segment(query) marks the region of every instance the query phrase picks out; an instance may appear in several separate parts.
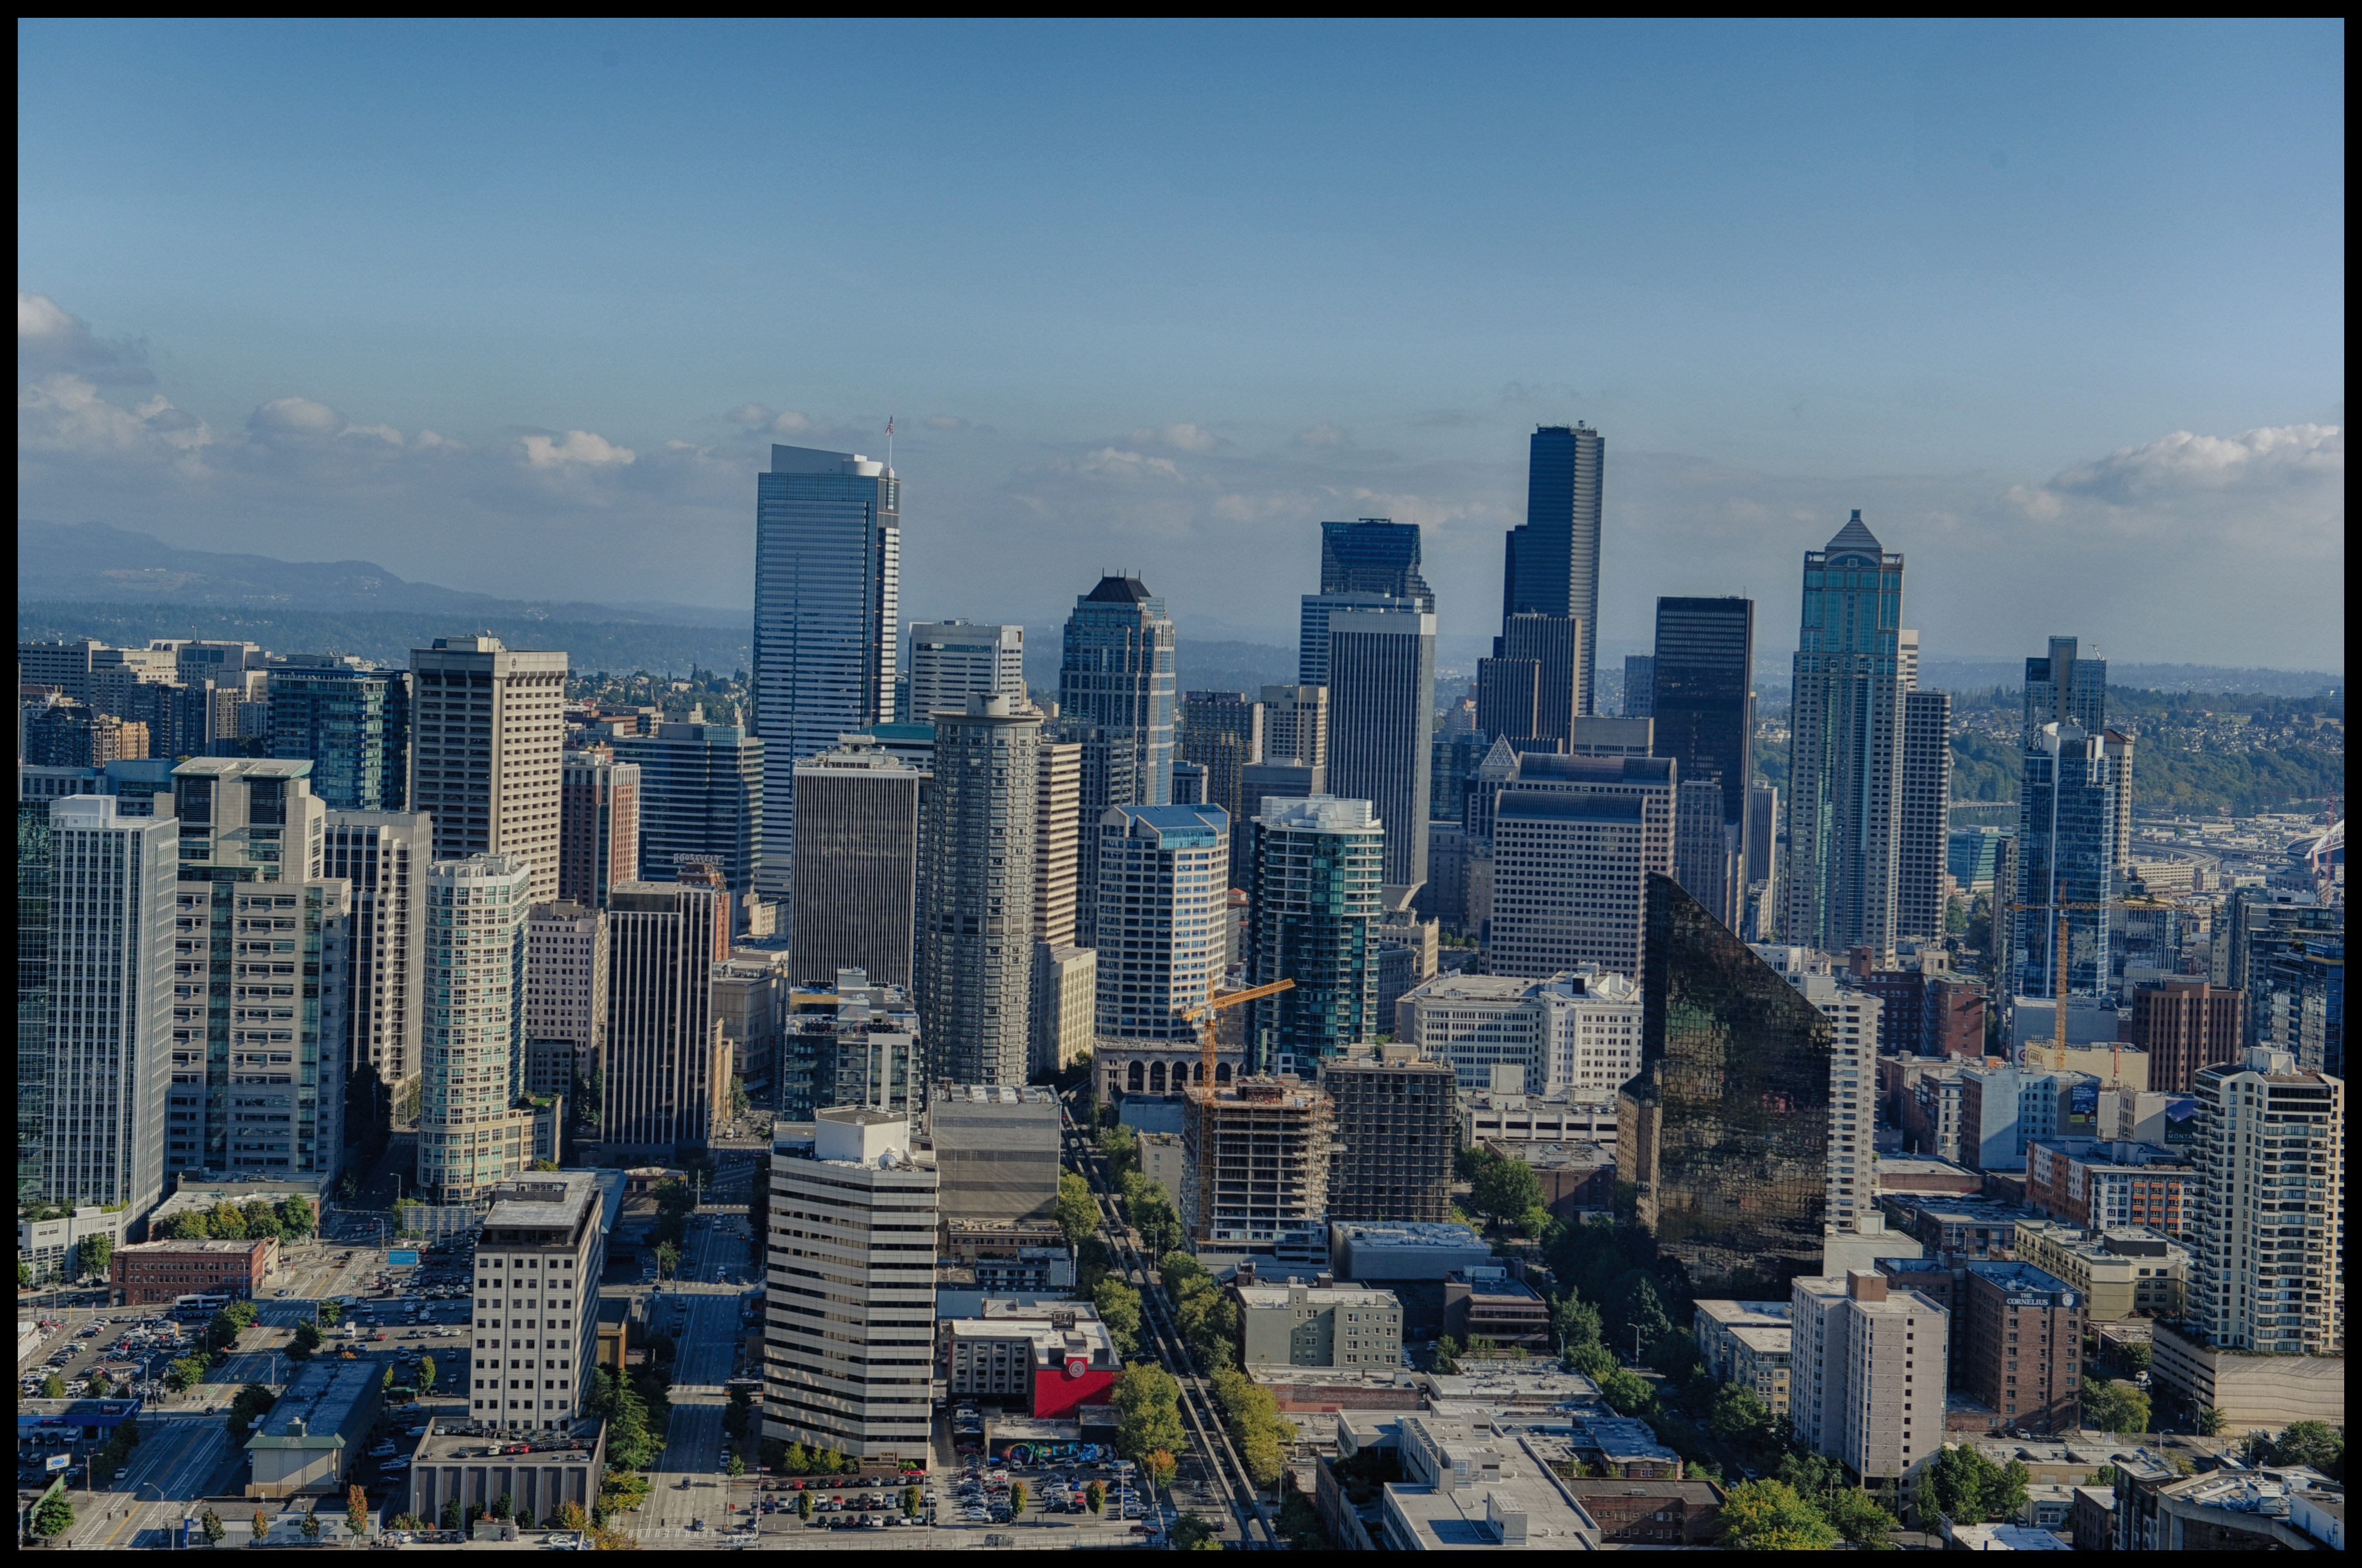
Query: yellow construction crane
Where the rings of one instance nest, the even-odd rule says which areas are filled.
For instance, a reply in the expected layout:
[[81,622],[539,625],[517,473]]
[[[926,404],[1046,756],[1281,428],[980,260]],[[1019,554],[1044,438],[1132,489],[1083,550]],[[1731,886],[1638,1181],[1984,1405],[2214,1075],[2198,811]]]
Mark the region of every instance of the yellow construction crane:
[[1198,1204],[1199,1240],[1210,1240],[1214,1217],[1211,1167],[1214,1151],[1218,1011],[1293,989],[1296,984],[1290,977],[1269,984],[1212,997],[1205,1003],[1184,1013],[1186,1021],[1201,1023],[1201,1098],[1199,1103],[1199,1188]]

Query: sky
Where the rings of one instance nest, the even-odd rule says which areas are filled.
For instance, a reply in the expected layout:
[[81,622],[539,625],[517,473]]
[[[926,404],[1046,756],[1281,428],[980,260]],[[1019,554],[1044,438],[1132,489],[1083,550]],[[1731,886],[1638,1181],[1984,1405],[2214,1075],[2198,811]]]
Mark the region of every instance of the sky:
[[1523,518],[1527,439],[1536,424],[1588,421],[1606,436],[1602,647],[1645,647],[1658,594],[1747,593],[1759,600],[1759,647],[1793,647],[1802,560],[1856,509],[1908,561],[1906,613],[1930,658],[2009,657],[2070,632],[2122,659],[2343,669],[2343,24],[2334,23],[1766,25],[229,24],[19,22],[19,516],[138,529],[186,547],[375,561],[406,577],[525,599],[751,604],[755,478],[773,440],[885,454],[904,480],[904,613],[1054,624],[1103,568],[1141,570],[1190,635],[1292,643],[1295,596],[1317,589],[1319,521],[1368,515],[1419,523],[1444,634],[1496,631],[1503,529]]

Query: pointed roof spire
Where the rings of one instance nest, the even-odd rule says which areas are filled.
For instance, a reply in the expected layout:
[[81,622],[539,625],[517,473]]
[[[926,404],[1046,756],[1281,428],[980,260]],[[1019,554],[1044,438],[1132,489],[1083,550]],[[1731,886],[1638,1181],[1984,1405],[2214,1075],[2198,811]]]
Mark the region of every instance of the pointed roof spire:
[[1854,509],[1847,525],[1829,542],[1826,549],[1831,553],[1845,550],[1857,550],[1877,555],[1882,551],[1880,542],[1862,522],[1860,510]]

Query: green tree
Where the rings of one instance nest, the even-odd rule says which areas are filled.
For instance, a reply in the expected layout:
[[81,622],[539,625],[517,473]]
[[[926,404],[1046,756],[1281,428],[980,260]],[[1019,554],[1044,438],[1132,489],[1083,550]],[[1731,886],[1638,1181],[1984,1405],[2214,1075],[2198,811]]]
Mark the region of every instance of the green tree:
[[63,1378],[53,1371],[44,1378],[42,1388],[42,1397],[54,1400],[61,1400],[67,1397],[67,1389]]
[[302,1320],[295,1326],[289,1349],[291,1356],[300,1361],[309,1359],[322,1345],[324,1338],[321,1330],[309,1320]]
[[1061,1173],[1055,1215],[1070,1246],[1079,1247],[1083,1241],[1095,1233],[1099,1224],[1098,1211],[1087,1182],[1078,1174],[1070,1171]]
[[743,1476],[746,1472],[746,1466],[743,1456],[734,1452],[726,1463],[724,1468],[727,1474],[733,1478]]
[[259,1542],[267,1540],[270,1529],[270,1520],[259,1507],[252,1515],[251,1520],[252,1540]]
[[1539,1178],[1532,1167],[1521,1160],[1504,1158],[1487,1161],[1473,1177],[1470,1201],[1474,1209],[1496,1221],[1510,1221],[1522,1216],[1529,1210],[1542,1206],[1543,1197]]
[[1788,1485],[1801,1496],[1826,1509],[1846,1483],[1842,1469],[1835,1461],[1823,1454],[1798,1450],[1783,1454],[1772,1477]]
[[2082,1424],[2093,1429],[2118,1434],[2136,1434],[2147,1430],[2151,1412],[2149,1394],[2130,1384],[2105,1380],[2086,1380],[2081,1392]]
[[2290,1423],[2271,1446],[2271,1463],[2279,1465],[2306,1465],[2342,1480],[2344,1437],[2342,1430],[2314,1419]]
[[440,1529],[447,1531],[456,1531],[462,1528],[461,1505],[457,1496],[446,1499],[439,1512],[438,1524]]
[[1171,1530],[1171,1545],[1175,1551],[1221,1550],[1216,1527],[1194,1512],[1184,1511],[1177,1516]]
[[1435,1342],[1434,1360],[1434,1371],[1444,1375],[1454,1375],[1458,1370],[1457,1361],[1462,1348],[1456,1338],[1448,1334],[1439,1336]]
[[1160,1448],[1150,1452],[1140,1463],[1153,1487],[1169,1488],[1177,1471],[1177,1461],[1173,1453],[1167,1450]]
[[206,1366],[203,1356],[191,1355],[178,1358],[168,1365],[164,1379],[167,1389],[175,1394],[184,1392],[203,1380]]
[[1753,1388],[1736,1383],[1726,1383],[1716,1391],[1708,1425],[1714,1435],[1732,1443],[1750,1447],[1764,1441],[1772,1433],[1772,1412]]
[[812,1494],[808,1491],[800,1491],[797,1496],[796,1511],[800,1519],[808,1521],[812,1518],[816,1507]]
[[1096,1516],[1103,1511],[1108,1489],[1103,1482],[1093,1480],[1086,1485],[1086,1504],[1090,1512]]
[[2006,1466],[1996,1465],[1973,1448],[1963,1446],[1942,1450],[1926,1471],[1922,1493],[1932,1500],[1936,1511],[1957,1523],[1981,1523],[2013,1518],[2024,1507],[2029,1474],[2022,1463],[2013,1459]]
[[1119,1280],[1109,1278],[1101,1281],[1091,1297],[1101,1320],[1122,1353],[1127,1356],[1137,1353],[1142,1320],[1142,1306],[1139,1293]]
[[1889,1535],[1899,1526],[1894,1517],[1870,1494],[1850,1488],[1840,1488],[1822,1511],[1827,1522],[1841,1539],[1863,1549],[1886,1550],[1893,1547]]
[[209,1507],[201,1514],[199,1521],[200,1529],[210,1546],[218,1547],[226,1535],[226,1527],[217,1512]]
[[1139,1147],[1136,1136],[1130,1128],[1118,1125],[1108,1129],[1098,1136],[1099,1146],[1111,1176],[1120,1180],[1123,1175],[1138,1172],[1139,1167]]
[[1179,1386],[1172,1376],[1156,1367],[1143,1364],[1127,1367],[1115,1383],[1112,1398],[1119,1413],[1118,1448],[1121,1453],[1137,1461],[1153,1450],[1180,1450],[1187,1441],[1179,1412]]
[[339,1324],[344,1315],[344,1307],[337,1299],[330,1297],[316,1302],[315,1309],[318,1321],[325,1327],[333,1328]]
[[676,1242],[667,1240],[658,1242],[654,1250],[659,1278],[676,1277],[678,1266],[681,1256],[681,1249]]
[[2153,1346],[2147,1342],[2133,1342],[2124,1345],[2121,1353],[2121,1362],[2127,1370],[2136,1374],[2149,1369],[2153,1363]]
[[2227,1427],[2227,1418],[2219,1408],[2206,1407],[2197,1411],[2196,1425],[2199,1434],[2211,1437],[2219,1436]]
[[434,1356],[422,1355],[416,1376],[416,1386],[423,1396],[431,1393],[437,1380],[438,1371]]
[[725,1408],[723,1422],[726,1434],[742,1442],[745,1440],[752,1426],[754,1411],[752,1397],[746,1389],[732,1389]]
[[1623,1416],[1637,1416],[1650,1410],[1655,1403],[1654,1391],[1646,1380],[1632,1373],[1618,1369],[1599,1381],[1603,1398],[1617,1414]]
[[1566,1359],[1573,1369],[1599,1383],[1619,1369],[1615,1355],[1602,1344],[1594,1342],[1578,1346],[1570,1352]]
[[308,1511],[304,1514],[300,1529],[307,1541],[316,1542],[322,1531],[322,1527],[316,1514]]
[[1636,1342],[1644,1355],[1649,1346],[1673,1329],[1657,1280],[1645,1270],[1633,1269],[1621,1275],[1606,1294],[1606,1314],[1611,1331],[1610,1342],[1619,1353],[1629,1353]]
[[315,1229],[316,1216],[311,1201],[299,1195],[292,1195],[276,1205],[275,1215],[281,1236],[286,1239],[300,1240],[309,1237]]
[[923,1509],[923,1496],[920,1487],[914,1485],[905,1487],[901,1500],[901,1508],[905,1518],[917,1518]]
[[33,1511],[32,1529],[37,1536],[52,1539],[65,1534],[72,1529],[75,1519],[73,1509],[61,1492],[44,1496]]
[[1552,1332],[1565,1353],[1570,1353],[1582,1347],[1599,1344],[1602,1331],[1601,1315],[1597,1308],[1581,1299],[1571,1291],[1554,1303],[1551,1309]]
[[351,1485],[348,1490],[347,1528],[349,1535],[357,1539],[368,1535],[368,1507],[365,1492],[359,1485]]
[[778,1468],[782,1474],[791,1475],[803,1475],[810,1468],[809,1455],[800,1442],[791,1441],[786,1447]]
[[1013,1483],[1010,1490],[1010,1505],[1012,1517],[1021,1516],[1024,1512],[1028,1499],[1028,1492],[1025,1484],[1021,1480]]
[[1701,1357],[1694,1340],[1686,1330],[1673,1329],[1656,1339],[1650,1344],[1646,1359],[1649,1365],[1668,1378],[1677,1381],[1683,1380],[1700,1364]]
[[35,1281],[31,1265],[28,1261],[20,1260],[17,1265],[19,1290],[29,1289]]
[[491,1516],[496,1519],[506,1520],[513,1518],[514,1505],[513,1495],[503,1492],[497,1496],[491,1507]]
[[390,1389],[394,1386],[395,1377],[395,1369],[392,1364],[389,1363],[384,1366],[381,1384],[383,1388]]
[[1746,1551],[1818,1551],[1830,1549],[1839,1538],[1817,1508],[1779,1480],[1759,1480],[1731,1488],[1721,1509],[1718,1542],[1725,1549]]
[[104,1233],[83,1238],[78,1246],[81,1272],[86,1275],[101,1275],[106,1273],[113,1251],[113,1239]]
[[268,1387],[256,1382],[243,1386],[233,1397],[227,1418],[228,1429],[234,1441],[242,1442],[248,1435],[255,1420],[272,1408],[277,1400]]

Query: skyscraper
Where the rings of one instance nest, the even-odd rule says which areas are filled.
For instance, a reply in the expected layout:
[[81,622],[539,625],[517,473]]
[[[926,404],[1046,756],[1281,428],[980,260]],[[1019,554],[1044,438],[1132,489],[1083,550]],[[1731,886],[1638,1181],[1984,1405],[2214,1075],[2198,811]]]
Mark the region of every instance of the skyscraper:
[[[1184,699],[1180,745],[1184,760],[1206,768],[1207,784],[1205,802],[1220,806],[1236,823],[1252,817],[1260,803],[1246,801],[1242,791],[1243,768],[1264,761],[1264,706],[1239,692],[1191,691]],[[1233,834],[1231,886],[1247,888],[1252,844]]]
[[1619,1217],[1648,1230],[1661,1253],[1679,1258],[1697,1285],[1743,1270],[1773,1281],[1817,1272],[1824,1244],[1833,1027],[1818,1010],[1669,877],[1650,878],[1640,1072],[1620,1091],[1617,1154]]
[[417,1137],[416,1188],[430,1203],[466,1204],[493,1185],[525,1170],[534,1159],[533,1112],[515,1107],[524,1078],[527,925],[532,901],[533,874],[527,862],[516,856],[480,855],[433,863],[426,876],[425,1064]]
[[1883,549],[1856,513],[1823,550],[1805,553],[1802,622],[1794,661],[1783,938],[1789,943],[1838,953],[1863,944],[1882,962],[1894,945],[1898,841],[1897,787],[1902,764],[1903,716],[1898,659],[1904,557]]
[[1261,689],[1260,704],[1264,711],[1263,763],[1292,762],[1317,767],[1326,764],[1330,692],[1326,686],[1266,685]]
[[767,798],[766,743],[735,725],[660,722],[653,735],[618,736],[613,743],[617,761],[639,767],[640,878],[645,880],[678,879],[677,867],[689,860],[705,860],[719,867],[730,892],[747,892],[761,884]]
[[920,913],[913,991],[933,1065],[930,1079],[984,1085],[1022,1085],[1030,1066],[1040,743],[1043,714],[1007,697],[970,695],[964,712],[936,714],[936,777],[924,796],[918,887]]
[[603,1069],[610,977],[609,922],[605,911],[577,903],[563,901],[532,907],[527,920],[524,1029],[529,1061],[562,1045],[563,1074],[544,1075],[556,1079],[560,1092],[568,1092],[576,1076],[587,1081]]
[[911,983],[916,927],[922,802],[929,775],[889,756],[872,736],[849,735],[839,747],[798,764],[795,781],[805,803],[796,825],[798,860],[811,871],[798,880],[792,909],[794,975],[815,984],[828,984],[840,970],[863,970],[877,985],[908,988]]
[[1331,617],[1351,612],[1414,611],[1413,601],[1387,594],[1339,592],[1302,596],[1299,602],[1299,652],[1297,679],[1300,688],[1323,688],[1330,685],[1330,636]]
[[1604,470],[1604,438],[1585,425],[1538,427],[1530,441],[1527,522],[1508,533],[1506,551],[1503,620],[1525,612],[1582,621],[1580,714],[1593,715]]
[[143,1216],[163,1196],[165,1106],[171,1081],[178,824],[170,818],[122,817],[112,796],[76,796],[50,803],[45,1036],[39,1083],[19,1085],[42,1112],[38,1189],[44,1201],[63,1206],[109,1205]]
[[1302,801],[1272,801],[1246,824],[1253,845],[1246,958],[1251,985],[1292,978],[1296,988],[1249,1005],[1246,1024],[1250,1071],[1308,1074],[1345,1047],[1367,1043],[1386,1025],[1377,1017],[1378,938],[1386,830],[1366,801],[1323,796]]
[[1654,656],[1627,655],[1624,663],[1624,690],[1622,717],[1653,717]]
[[937,709],[964,710],[968,694],[1000,694],[1022,701],[1028,696],[1022,664],[1024,626],[1017,624],[977,624],[957,619],[942,622],[919,622],[911,624],[908,680],[910,722],[926,723]]
[[312,759],[314,791],[330,810],[403,811],[408,799],[411,740],[412,675],[406,670],[350,668],[323,656],[298,656],[269,674],[270,755],[281,759]]
[[2048,655],[2026,659],[2024,684],[2024,745],[2033,746],[2045,723],[2073,723],[2091,735],[2103,734],[2106,721],[2106,662],[2095,654],[2081,655],[2077,638],[2054,636],[2048,639]]
[[[2015,910],[2012,912],[2011,970],[2008,979],[2015,995],[2028,997],[2101,996],[2112,990],[2111,927],[2104,903],[2113,892],[2114,875],[2115,788],[2103,738],[2055,722],[2045,723],[2025,753],[2016,848]],[[2059,975],[2056,943],[2058,923],[2063,917],[2068,933],[2064,976]]]
[[534,900],[544,902],[558,897],[560,788],[566,653],[509,650],[496,636],[436,638],[431,647],[412,650],[412,671],[417,692],[413,809],[433,816],[436,860],[458,860],[479,855],[515,856],[531,868]]
[[1065,947],[1074,944],[1080,882],[1084,879],[1083,844],[1096,841],[1095,832],[1087,832],[1081,817],[1082,745],[1045,738],[1039,746],[1035,804],[1034,937],[1037,946]]
[[345,1014],[344,1071],[349,1081],[367,1067],[379,1085],[370,1104],[353,1108],[381,1129],[398,1110],[406,1121],[415,1105],[422,1063],[425,878],[432,858],[432,823],[425,812],[332,811],[326,814],[322,875],[351,885],[352,938]]
[[1644,757],[1592,758],[1530,753],[1518,758],[1514,771],[1499,791],[1492,821],[1493,879],[1486,952],[1490,973],[1539,978],[1591,964],[1637,978],[1642,963],[1649,889],[1673,868],[1677,770],[1670,759]]
[[1904,695],[1903,755],[1897,815],[1896,934],[1900,938],[1921,942],[1940,941],[1945,934],[1948,903],[1946,887],[1949,842],[1950,695],[1942,691],[1906,690]]
[[19,800],[17,814],[17,1046],[16,1060],[18,1092],[17,1169],[20,1201],[43,1199],[43,1149],[46,1133],[45,1087],[48,1054],[48,979],[51,859],[54,846],[50,817],[51,800]]
[[611,1151],[662,1159],[682,1146],[700,1147],[712,1137],[718,1109],[728,1100],[730,1051],[712,1006],[711,966],[723,955],[714,952],[714,891],[703,887],[643,881],[615,889],[607,916],[609,926],[608,1002],[602,1141]]
[[771,470],[758,477],[751,734],[764,740],[765,818],[759,888],[767,897],[783,900],[789,891],[793,845],[793,771],[796,763],[835,745],[840,735],[890,719],[899,620],[900,480],[881,464],[860,455],[773,445]]
[[1367,801],[1379,822],[1409,824],[1386,835],[1385,882],[1407,889],[1426,882],[1427,835],[1420,831],[1431,788],[1431,745],[1435,657],[1435,616],[1402,609],[1339,611],[1330,618],[1330,713],[1327,784],[1332,796]]
[[[1578,620],[1522,612],[1506,619],[1491,659],[1480,661],[1477,725],[1490,734],[1518,741],[1529,739],[1555,742],[1562,750],[1573,733],[1581,694],[1587,681],[1580,664],[1589,637],[1585,625]],[[1530,727],[1516,728],[1518,692],[1530,682],[1532,716]],[[1487,676],[1502,688],[1503,695],[1487,698]],[[1496,715],[1487,723],[1488,710]]]
[[[1107,576],[1078,600],[1065,626],[1059,686],[1059,739],[1083,745],[1079,815],[1086,842],[1100,814],[1110,806],[1169,803],[1175,716],[1174,628],[1162,598],[1153,596],[1137,575]],[[1076,940],[1086,946],[1094,944],[1093,881],[1087,874],[1078,884]]]
[[559,896],[563,900],[603,910],[613,886],[639,878],[641,770],[635,763],[616,761],[611,746],[572,749],[564,755],[561,789]]
[[1695,779],[1682,777],[1677,790],[1674,834],[1673,875],[1686,891],[1714,911],[1727,925],[1737,931],[1736,860],[1732,853],[1722,811],[1723,790],[1714,778]]
[[1707,901],[1727,926],[1738,928],[1742,879],[1736,867],[1745,863],[1748,845],[1747,789],[1752,778],[1753,716],[1751,681],[1754,604],[1750,599],[1664,597],[1658,600],[1651,680],[1654,754],[1675,759],[1683,787],[1711,783],[1719,789],[1718,818],[1725,841],[1723,856],[1732,868],[1720,877],[1719,900]]
[[1098,822],[1097,900],[1102,914],[1097,958],[1097,1036],[1109,1040],[1196,1040],[1198,1027],[1183,1015],[1206,1002],[1225,966],[1229,818],[1218,806],[1110,807]]
[[2204,1176],[2203,1213],[2194,1250],[2191,1316],[2202,1335],[2216,1348],[2281,1354],[2318,1354],[2343,1347],[2344,1079],[2302,1068],[2284,1051],[2257,1048],[2236,1062],[2206,1067],[2196,1076]]
[[1418,526],[1381,518],[1364,518],[1351,522],[1324,522],[1321,525],[1320,592],[1324,595],[1345,593],[1375,593],[1416,601],[1415,609],[1430,612],[1435,609],[1434,595],[1420,572],[1421,539]]

